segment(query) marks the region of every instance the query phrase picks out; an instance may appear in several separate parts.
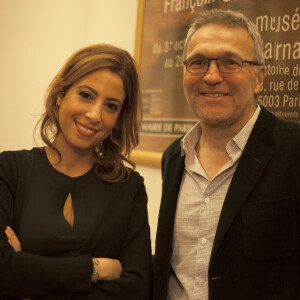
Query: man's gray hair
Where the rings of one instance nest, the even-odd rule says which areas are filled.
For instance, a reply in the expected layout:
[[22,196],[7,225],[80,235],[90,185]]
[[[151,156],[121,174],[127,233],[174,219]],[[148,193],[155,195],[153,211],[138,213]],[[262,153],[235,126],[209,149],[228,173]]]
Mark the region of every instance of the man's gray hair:
[[253,59],[262,64],[265,63],[263,51],[263,42],[260,34],[254,23],[248,19],[245,15],[237,11],[217,9],[213,9],[209,10],[204,10],[197,14],[187,33],[186,39],[183,52],[184,59],[186,59],[187,52],[187,48],[193,34],[201,27],[210,24],[218,24],[227,26],[232,27],[240,27],[246,29],[253,41]]

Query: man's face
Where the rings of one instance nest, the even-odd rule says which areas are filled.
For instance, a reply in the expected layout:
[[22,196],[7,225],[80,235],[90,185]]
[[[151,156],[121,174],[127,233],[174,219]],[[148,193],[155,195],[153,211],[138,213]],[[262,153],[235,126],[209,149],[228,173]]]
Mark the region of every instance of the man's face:
[[[222,126],[235,128],[239,130],[244,126],[251,117],[255,110],[255,96],[261,89],[265,72],[265,67],[257,67],[257,71],[253,65],[245,64],[239,73],[228,74],[220,73],[215,60],[211,60],[208,71],[204,74],[190,74],[185,67],[183,79],[183,83],[186,99],[202,122],[203,126],[215,127]],[[200,28],[195,32],[190,41],[187,50],[187,59],[194,57],[219,58],[220,57],[236,57],[244,60],[248,60],[252,61],[253,41],[245,29],[238,27],[229,27],[224,25],[210,24]]]

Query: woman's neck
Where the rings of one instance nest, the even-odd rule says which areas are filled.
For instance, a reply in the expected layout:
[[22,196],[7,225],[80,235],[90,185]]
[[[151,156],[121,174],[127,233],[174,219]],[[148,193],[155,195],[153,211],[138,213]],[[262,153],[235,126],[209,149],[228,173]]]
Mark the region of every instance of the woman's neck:
[[62,147],[62,146],[58,138],[54,140],[53,145],[59,152],[62,158],[60,158],[58,153],[55,150],[48,146],[45,148],[48,159],[52,166],[59,171],[71,177],[75,177],[80,176],[86,173],[93,167],[94,161],[92,155],[92,151],[79,151],[70,147]]

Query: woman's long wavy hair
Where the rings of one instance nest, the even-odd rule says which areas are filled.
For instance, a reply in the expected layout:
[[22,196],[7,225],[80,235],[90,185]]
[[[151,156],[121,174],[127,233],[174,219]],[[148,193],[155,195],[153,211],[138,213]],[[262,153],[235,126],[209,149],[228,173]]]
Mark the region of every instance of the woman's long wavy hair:
[[105,44],[96,44],[79,50],[72,55],[51,82],[46,93],[45,112],[42,116],[37,125],[41,123],[40,134],[44,143],[56,151],[61,156],[58,150],[52,142],[60,132],[60,128],[58,120],[58,108],[56,104],[58,96],[64,96],[72,85],[85,76],[94,71],[101,69],[107,69],[121,77],[124,86],[125,97],[120,114],[111,135],[97,145],[94,152],[95,170],[98,177],[107,182],[126,181],[129,177],[131,170],[124,165],[125,161],[134,169],[135,165],[129,158],[130,153],[133,148],[138,145],[139,140],[138,133],[142,116],[139,81],[136,66],[134,60],[128,52],[111,45]]

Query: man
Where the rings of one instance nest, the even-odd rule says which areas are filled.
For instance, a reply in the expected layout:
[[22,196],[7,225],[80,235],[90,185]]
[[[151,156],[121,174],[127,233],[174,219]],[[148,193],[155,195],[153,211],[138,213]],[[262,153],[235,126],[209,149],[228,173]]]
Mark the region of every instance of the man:
[[281,299],[300,299],[299,289],[300,217],[300,125],[279,120],[265,109],[256,105],[256,96],[262,88],[265,71],[262,42],[255,25],[240,13],[216,9],[200,12],[188,32],[184,52],[185,62],[183,83],[186,99],[200,120],[187,134],[170,145],[164,153],[162,162],[163,190],[157,232],[154,268],[154,300],[210,299],[235,300],[260,299],[266,300]]

